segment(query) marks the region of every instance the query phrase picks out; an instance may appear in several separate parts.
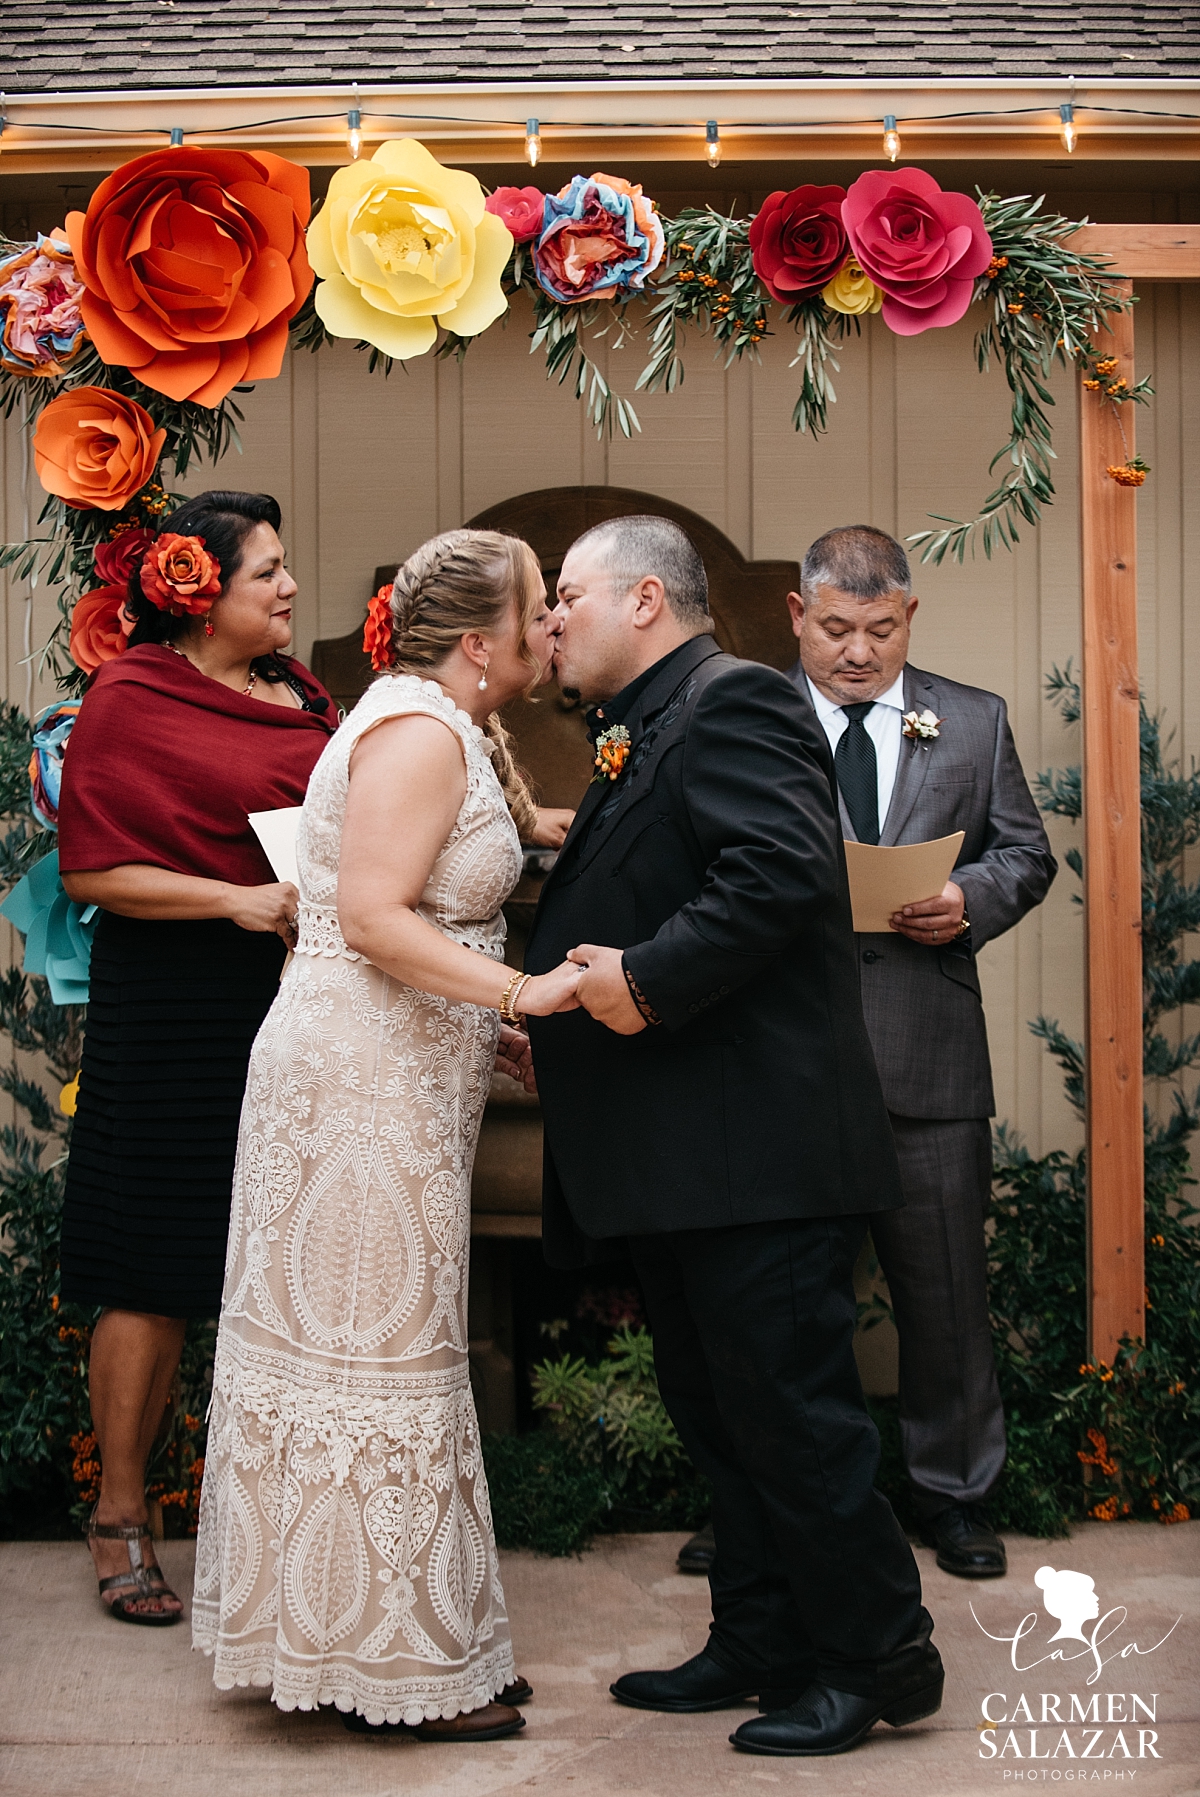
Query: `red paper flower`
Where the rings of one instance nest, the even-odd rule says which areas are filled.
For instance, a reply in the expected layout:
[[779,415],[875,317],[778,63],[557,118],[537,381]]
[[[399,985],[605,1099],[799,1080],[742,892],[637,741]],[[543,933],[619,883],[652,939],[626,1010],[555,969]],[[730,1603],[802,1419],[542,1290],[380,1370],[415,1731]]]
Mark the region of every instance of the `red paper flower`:
[[90,674],[104,662],[124,652],[135,621],[125,610],[126,589],[123,584],[105,586],[80,597],[72,611],[68,651],[78,667]]
[[750,226],[749,237],[755,271],[774,298],[786,305],[819,292],[839,269],[847,254],[847,236],[842,220],[842,206],[847,191],[840,186],[803,185],[789,192],[778,191],[769,195]]
[[373,670],[379,672],[395,664],[395,654],[393,640],[392,583],[387,583],[369,600],[367,620],[364,627],[363,652],[370,657]]
[[180,617],[185,614],[202,615],[211,610],[213,599],[220,594],[220,563],[206,552],[203,538],[168,532],[157,537],[141,562],[140,578],[143,595],[159,609]]
[[964,194],[943,191],[932,177],[918,168],[863,173],[849,190],[841,213],[852,250],[864,271],[885,294],[882,317],[896,334],[913,335],[932,327],[951,325],[964,315],[970,303],[975,279],[987,270],[993,251],[978,205]]
[[485,209],[500,219],[518,244],[527,242],[539,235],[542,227],[545,195],[534,186],[521,187],[498,187],[485,201]]
[[122,530],[114,539],[96,544],[94,551],[94,567],[97,576],[104,585],[126,589],[129,581],[154,539],[155,533],[144,526]]
[[131,369],[144,384],[172,398],[215,407],[237,383],[278,376],[288,338],[288,322],[305,300],[313,281],[303,237],[311,208],[308,170],[266,151],[247,152],[186,146],[155,151],[124,164],[98,186],[85,213],[70,212],[65,223],[78,274],[86,289],[81,304],[86,327],[104,363]]

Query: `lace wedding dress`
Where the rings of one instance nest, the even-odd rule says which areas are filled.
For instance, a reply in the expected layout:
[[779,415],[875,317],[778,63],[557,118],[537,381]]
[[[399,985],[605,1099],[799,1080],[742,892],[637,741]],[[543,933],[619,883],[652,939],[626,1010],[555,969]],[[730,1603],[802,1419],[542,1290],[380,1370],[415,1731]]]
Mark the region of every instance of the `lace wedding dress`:
[[337,927],[336,886],[351,750],[366,730],[391,717],[420,712],[444,720],[462,741],[467,794],[420,902],[420,915],[451,939],[502,960],[505,928],[500,907],[520,876],[519,840],[490,761],[491,743],[433,682],[396,675],[375,682],[326,748],[311,779],[298,834],[300,895],[298,947],[253,1049],[241,1123],[199,1528],[193,1619],[194,1644],[213,1657],[216,1686],[269,1685],[281,1710],[331,1703],[374,1720],[417,1722],[481,1708],[513,1678],[512,1656],[466,1353],[470,1175],[499,1033],[497,1012],[408,989],[346,946]]

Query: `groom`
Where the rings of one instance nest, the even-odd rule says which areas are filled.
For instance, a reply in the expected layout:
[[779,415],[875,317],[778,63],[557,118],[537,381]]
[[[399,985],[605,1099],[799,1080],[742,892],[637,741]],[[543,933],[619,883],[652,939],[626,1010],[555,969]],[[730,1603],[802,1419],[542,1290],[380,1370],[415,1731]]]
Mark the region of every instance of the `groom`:
[[870,1215],[901,1204],[896,1157],[862,1015],[831,759],[821,728],[783,674],[725,655],[714,645],[703,562],[683,530],[659,517],[631,517],[596,526],[572,545],[558,584],[556,664],[561,685],[588,703],[597,769],[541,900],[524,966],[537,973],[571,956],[583,966],[577,1012],[529,1022],[546,1125],[544,1240],[552,1264],[578,1267],[626,1237],[649,1307],[660,1392],[693,1461],[713,1484],[712,1628],[705,1650],[675,1670],[624,1674],[612,1694],[634,1707],[682,1713],[733,1707],[756,1695],[762,1712],[730,1738],[747,1752],[812,1755],[848,1750],[881,1718],[896,1725],[932,1714],[941,1704],[942,1672],[911,1551],[886,1502],[873,1488],[880,1446],[864,1405],[851,1347],[856,1311],[850,1276]]

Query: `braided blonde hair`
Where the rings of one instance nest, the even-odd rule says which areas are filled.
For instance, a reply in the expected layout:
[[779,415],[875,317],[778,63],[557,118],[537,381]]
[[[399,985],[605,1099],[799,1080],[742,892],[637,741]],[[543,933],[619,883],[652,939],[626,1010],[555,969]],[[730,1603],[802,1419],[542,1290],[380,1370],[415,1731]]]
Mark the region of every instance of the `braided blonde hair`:
[[[468,631],[496,632],[509,605],[515,605],[519,652],[530,668],[529,695],[542,670],[524,640],[542,597],[541,567],[531,547],[522,539],[493,531],[462,528],[440,534],[423,545],[399,568],[391,594],[393,671],[432,675]],[[527,840],[537,821],[537,808],[527,780],[513,758],[510,738],[497,712],[489,714],[483,729],[494,747],[492,763],[519,833]]]

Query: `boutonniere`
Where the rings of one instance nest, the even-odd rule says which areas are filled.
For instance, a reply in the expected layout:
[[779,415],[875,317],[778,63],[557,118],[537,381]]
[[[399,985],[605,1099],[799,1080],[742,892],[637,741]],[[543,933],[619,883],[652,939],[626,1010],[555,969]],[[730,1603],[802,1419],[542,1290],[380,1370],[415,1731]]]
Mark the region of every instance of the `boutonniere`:
[[631,749],[631,736],[625,726],[618,724],[606,730],[596,738],[595,770],[591,783],[606,780],[615,781],[623,770]]
[[938,718],[931,710],[927,709],[919,714],[914,710],[904,714],[902,720],[902,735],[915,742],[927,743],[939,738],[940,726],[945,720]]

